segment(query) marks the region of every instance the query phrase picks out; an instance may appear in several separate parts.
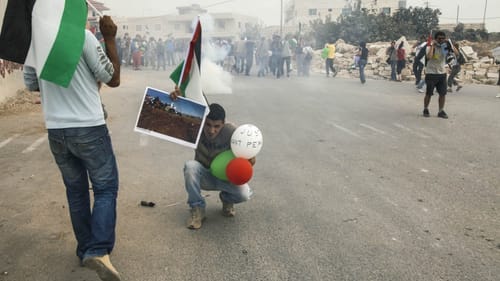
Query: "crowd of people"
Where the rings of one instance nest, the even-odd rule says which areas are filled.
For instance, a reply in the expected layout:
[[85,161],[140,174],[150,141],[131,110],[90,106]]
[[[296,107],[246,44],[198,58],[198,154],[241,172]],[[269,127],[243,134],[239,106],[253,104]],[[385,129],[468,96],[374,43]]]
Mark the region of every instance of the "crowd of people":
[[[253,68],[258,77],[273,76],[277,78],[290,77],[291,71],[296,70],[298,76],[309,76],[314,52],[312,46],[303,40],[297,40],[288,35],[284,38],[278,35],[274,35],[270,38],[263,37],[257,40],[253,40],[245,38],[238,40],[215,39],[208,41],[209,46],[204,47],[204,55],[227,71],[236,75],[251,75]],[[183,60],[189,41],[185,39],[176,39],[170,36],[166,39],[142,36],[138,34],[133,38],[126,32],[122,37],[117,37],[118,54],[121,64],[126,67],[131,67],[135,70],[147,69],[166,70],[166,66],[175,66]]]
[[233,42],[226,42],[224,47],[227,51],[227,55],[218,63],[227,71],[237,75],[242,74],[247,76],[251,75],[251,71],[255,61],[258,77],[272,76],[276,78],[289,77],[293,71],[292,64],[293,62],[298,76],[310,76],[311,63],[313,56],[313,50],[310,44],[302,40],[297,40],[289,36],[282,37],[275,34],[271,38],[261,37],[258,41],[243,39]]
[[169,37],[164,40],[160,37],[158,38],[143,36],[139,34],[132,38],[127,32],[123,36],[116,39],[116,44],[118,47],[118,54],[121,64],[127,67],[132,66],[134,70],[139,70],[143,68],[148,68],[158,70],[166,70],[166,66],[175,66],[182,60],[189,42],[187,40],[175,39],[173,37]]

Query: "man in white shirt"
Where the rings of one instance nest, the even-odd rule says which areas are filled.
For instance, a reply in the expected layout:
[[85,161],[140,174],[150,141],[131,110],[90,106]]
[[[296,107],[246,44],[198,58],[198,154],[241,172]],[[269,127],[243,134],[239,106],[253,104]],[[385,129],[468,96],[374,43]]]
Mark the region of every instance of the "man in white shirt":
[[[96,271],[103,281],[120,281],[120,276],[109,260],[109,255],[114,247],[116,218],[116,200],[119,182],[117,165],[105,119],[98,88],[98,83],[103,82],[112,87],[118,87],[120,83],[120,66],[115,41],[117,27],[108,15],[100,19],[100,28],[105,44],[105,52],[96,38],[89,30],[85,30],[85,37],[83,51],[71,81],[67,88],[42,79],[37,79],[37,70],[30,67],[24,67],[24,81],[29,90],[40,90],[41,100],[51,151],[61,172],[66,191],[72,225],[77,242],[76,254],[84,265]],[[89,178],[92,183],[95,204],[91,205],[89,190]]]

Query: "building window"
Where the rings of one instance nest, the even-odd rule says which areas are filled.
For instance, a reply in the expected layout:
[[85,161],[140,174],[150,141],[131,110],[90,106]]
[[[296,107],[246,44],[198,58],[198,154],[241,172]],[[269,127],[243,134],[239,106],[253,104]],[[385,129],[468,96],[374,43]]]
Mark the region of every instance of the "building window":
[[309,9],[308,12],[309,16],[313,16],[317,15],[317,9]]
[[391,13],[391,8],[389,7],[385,7],[381,9],[382,13],[386,15],[390,15]]
[[136,31],[140,32],[141,30],[142,32],[142,26],[140,25],[136,25]]
[[123,25],[122,28],[124,30],[128,30],[128,25]]
[[343,8],[341,13],[342,13],[343,16],[347,16],[351,14],[352,12],[353,11],[349,8]]
[[226,25],[225,21],[221,20],[218,20],[216,23],[218,29],[220,29],[224,30],[225,28],[225,23]]

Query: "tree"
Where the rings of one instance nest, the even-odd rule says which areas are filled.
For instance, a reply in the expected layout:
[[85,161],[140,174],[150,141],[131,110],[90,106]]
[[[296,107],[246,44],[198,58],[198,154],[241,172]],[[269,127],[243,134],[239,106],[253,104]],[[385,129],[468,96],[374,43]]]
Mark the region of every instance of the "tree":
[[450,35],[450,37],[454,40],[459,40],[480,41],[487,40],[489,39],[489,35],[487,31],[483,29],[465,29],[465,25],[462,23],[458,23],[455,27],[453,31]]
[[399,9],[396,13],[391,16],[381,13],[377,15],[372,13],[365,9],[355,9],[350,15],[340,15],[336,23],[330,18],[326,18],[324,22],[320,20],[316,20],[311,23],[317,43],[322,44],[332,37],[337,38],[342,38],[345,42],[357,44],[360,41],[374,42],[375,41],[387,41],[404,36],[410,39],[415,39],[423,35],[428,34],[430,30],[436,30],[439,22],[438,16],[442,13],[438,9],[434,10],[429,8],[414,8],[410,7],[409,9]]

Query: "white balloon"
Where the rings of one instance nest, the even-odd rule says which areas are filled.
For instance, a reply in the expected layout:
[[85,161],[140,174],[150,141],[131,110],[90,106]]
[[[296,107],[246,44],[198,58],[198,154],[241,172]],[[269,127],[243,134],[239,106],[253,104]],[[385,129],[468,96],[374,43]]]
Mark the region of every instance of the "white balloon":
[[231,149],[234,155],[237,157],[248,159],[255,157],[260,151],[262,147],[263,141],[262,133],[256,126],[249,124],[245,124],[238,127],[233,133],[231,139]]

